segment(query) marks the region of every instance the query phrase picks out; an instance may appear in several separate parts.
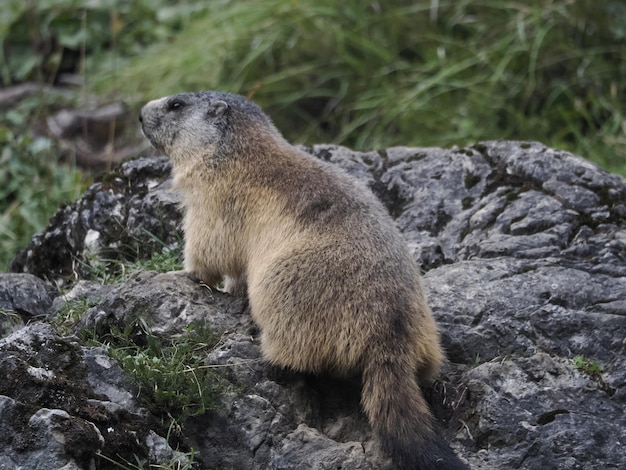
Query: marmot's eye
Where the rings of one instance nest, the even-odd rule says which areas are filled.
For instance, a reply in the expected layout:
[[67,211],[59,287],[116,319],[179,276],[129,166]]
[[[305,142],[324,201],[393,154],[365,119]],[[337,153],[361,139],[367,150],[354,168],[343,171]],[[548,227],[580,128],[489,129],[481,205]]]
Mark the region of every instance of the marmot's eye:
[[182,109],[184,105],[183,102],[176,100],[175,100],[169,103],[169,109],[173,111],[176,111]]

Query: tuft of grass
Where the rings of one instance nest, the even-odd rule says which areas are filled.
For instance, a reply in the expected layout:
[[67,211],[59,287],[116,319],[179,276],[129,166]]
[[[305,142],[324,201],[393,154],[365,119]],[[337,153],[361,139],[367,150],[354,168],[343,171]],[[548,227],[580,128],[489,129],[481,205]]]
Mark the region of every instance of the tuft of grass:
[[577,355],[572,358],[572,362],[574,369],[578,370],[587,374],[591,376],[596,376],[603,372],[603,367],[591,359],[587,358],[583,355]]
[[[134,274],[141,271],[167,272],[180,270],[183,268],[182,239],[170,245],[166,243],[150,232],[146,231],[148,238],[153,241],[157,251],[151,252],[149,258],[142,258],[136,247],[125,245],[115,254],[120,257],[110,258],[97,254],[82,260],[76,260],[87,274],[90,279],[103,284],[111,284],[128,280]],[[137,244],[145,248],[148,244],[137,239]],[[135,260],[129,262],[129,258]]]
[[167,272],[181,270],[183,267],[182,256],[182,250],[180,245],[173,247],[163,247],[162,252],[153,252],[149,259],[142,260],[138,260],[128,266],[126,270],[129,275],[141,271],[148,271]]
[[7,334],[11,331],[13,327],[16,327],[23,324],[21,317],[14,311],[10,309],[0,308],[0,336]]
[[134,378],[140,388],[139,398],[143,406],[162,419],[163,423],[171,423],[183,424],[188,417],[199,415],[217,406],[217,399],[225,386],[223,381],[211,368],[204,365],[205,358],[220,338],[203,325],[190,325],[180,337],[173,339],[160,338],[151,333],[144,320],[139,319],[123,328],[114,328],[105,336],[94,341],[106,348],[109,355],[118,361],[123,370]]
[[134,463],[120,457],[118,459],[112,458],[100,453],[98,456],[102,459],[113,465],[117,468],[124,470],[191,470],[195,468],[194,463],[194,451],[175,456],[168,462],[160,464],[152,464],[136,456]]
[[74,330],[74,328],[83,317],[88,309],[98,304],[100,301],[91,301],[84,297],[78,297],[68,301],[57,311],[52,319],[52,323],[57,329],[60,335],[70,335]]

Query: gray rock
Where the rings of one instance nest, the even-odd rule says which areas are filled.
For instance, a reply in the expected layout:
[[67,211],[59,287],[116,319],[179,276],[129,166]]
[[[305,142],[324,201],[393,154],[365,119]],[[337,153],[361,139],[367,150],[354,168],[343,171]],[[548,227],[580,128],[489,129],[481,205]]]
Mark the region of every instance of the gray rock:
[[137,389],[114,361],[100,349],[86,348],[69,339],[59,337],[51,325],[44,323],[32,323],[0,341],[0,376],[4,377],[0,384],[0,469],[22,470],[115,468],[96,454],[134,461],[135,457],[146,459],[153,456],[155,463],[162,463],[161,458],[171,458],[174,451],[165,449],[163,441],[151,427],[152,422],[146,410],[139,407],[136,398]]
[[95,425],[78,417],[72,417],[65,410],[41,408],[32,415],[28,421],[28,428],[29,442],[28,449],[19,466],[33,469],[50,468],[60,468],[71,465],[77,468],[95,468],[96,453],[100,451],[104,443],[104,439]]
[[234,300],[229,296],[217,290],[213,291],[190,280],[184,272],[159,274],[152,272],[144,273],[140,272],[125,283],[120,284],[109,291],[98,304],[87,311],[81,322],[81,327],[93,329],[99,334],[106,334],[112,326],[123,327],[141,318],[153,334],[172,336],[178,334],[191,324],[203,323],[216,332],[232,328],[239,322],[238,316],[244,308],[244,302],[241,298]]
[[[482,364],[466,374],[468,390],[477,402],[478,421],[474,437],[479,447],[489,447],[492,459],[499,463],[500,468],[541,468],[582,469],[621,468],[622,462],[623,444],[626,437],[626,417],[623,404],[598,391],[598,384],[573,369],[570,362],[539,352],[529,357],[521,358],[507,358]],[[503,408],[509,411],[505,414],[501,412]]]
[[[585,469],[626,468],[626,420],[623,412],[626,394],[626,181],[568,153],[554,150],[537,143],[486,142],[467,148],[444,149],[399,147],[373,152],[355,152],[341,147],[322,145],[305,150],[342,167],[368,184],[389,209],[425,272],[424,283],[450,361],[435,384],[424,391],[452,447],[476,469]],[[359,407],[360,380],[298,374],[269,367],[261,360],[257,329],[250,320],[245,302],[195,284],[182,274],[140,273],[121,283],[106,287],[85,283],[54,301],[54,311],[70,298],[89,297],[94,304],[79,325],[105,336],[113,326],[123,328],[141,319],[154,333],[175,338],[191,323],[202,322],[223,335],[205,362],[233,386],[221,396],[221,407],[189,419],[182,430],[184,442],[195,450],[198,467],[234,469],[331,468],[355,469],[384,468],[388,465]],[[144,231],[145,227],[170,247],[180,242],[178,196],[170,190],[167,160],[156,158],[129,162],[62,211],[13,263],[13,269],[56,281],[89,278],[90,268],[106,257],[127,260],[145,257],[164,246]],[[108,446],[110,441],[102,424],[77,411],[85,402],[100,409],[104,420],[152,431],[129,380],[103,350],[82,348],[75,344],[53,355],[38,357],[34,348],[11,346],[20,353],[0,356],[0,373],[26,386],[1,388],[0,413],[30,419],[21,406],[28,396],[46,397],[41,384],[59,379],[73,363],[72,383],[80,384],[63,401],[40,398],[37,409],[60,410],[96,425]],[[156,449],[164,442],[145,431],[139,440],[141,455],[175,455]],[[13,443],[22,438],[10,419],[1,425]],[[0,466],[12,464],[11,454],[0,452]],[[68,340],[44,335],[51,346]],[[0,349],[19,343],[14,335],[9,343],[0,342]],[[39,329],[33,325],[25,330],[34,335]]]
[[85,373],[84,378],[93,392],[93,398],[87,398],[89,406],[105,409],[108,414],[122,418],[126,412],[138,415],[146,415],[146,410],[142,409],[137,398],[139,394],[139,389],[129,377],[123,372],[118,363],[109,356],[104,349],[97,347],[83,348],[83,363],[85,367]]
[[47,316],[51,312],[52,298],[55,294],[55,290],[45,282],[31,274],[0,273],[0,337],[19,329],[26,322],[34,318]]
[[171,166],[166,157],[156,158],[142,158],[124,163],[114,172],[106,176],[103,181],[92,185],[78,201],[59,210],[51,220],[47,229],[34,237],[29,245],[13,261],[10,271],[30,273],[61,285],[80,279],[88,279],[100,268],[103,262],[119,261],[130,261],[145,257],[165,247],[177,246],[181,242],[179,200],[178,195],[170,190],[171,183],[168,179]]
[[66,412],[58,409],[40,409],[34,413],[30,408],[6,396],[0,396],[0,443],[2,447],[0,451],[0,469],[5,470],[21,469],[26,470],[95,468],[95,452],[101,448],[102,438],[97,428],[90,423],[71,416]]
[[0,273],[0,309],[7,310],[11,310],[28,318],[46,316],[50,311],[52,304],[51,294],[53,289],[39,278],[29,274]]
[[373,466],[368,462],[363,447],[360,442],[349,442],[338,444],[326,437],[318,431],[301,424],[295,431],[287,436],[272,461],[271,466],[272,470],[287,470],[295,468],[306,470],[349,468],[358,470],[380,469],[380,464]]
[[153,462],[167,462],[169,465],[176,466],[172,468],[184,468],[192,464],[192,461],[188,458],[186,454],[173,450],[165,438],[161,437],[153,431],[150,431],[146,439],[146,444],[149,451],[149,460]]

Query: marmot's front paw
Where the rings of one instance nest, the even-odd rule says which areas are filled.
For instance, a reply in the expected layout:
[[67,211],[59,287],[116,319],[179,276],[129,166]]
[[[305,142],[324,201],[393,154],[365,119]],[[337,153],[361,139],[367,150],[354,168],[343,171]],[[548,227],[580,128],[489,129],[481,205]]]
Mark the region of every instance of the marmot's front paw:
[[244,277],[234,278],[227,275],[224,279],[224,284],[223,291],[228,293],[236,297],[246,297],[247,293],[247,283]]

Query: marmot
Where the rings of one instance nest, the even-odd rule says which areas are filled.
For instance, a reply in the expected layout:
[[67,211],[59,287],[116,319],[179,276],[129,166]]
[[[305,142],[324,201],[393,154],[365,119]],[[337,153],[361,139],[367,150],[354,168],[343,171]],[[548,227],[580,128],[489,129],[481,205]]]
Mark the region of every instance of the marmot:
[[299,371],[328,371],[340,374],[362,373],[362,406],[385,451],[398,469],[467,469],[440,435],[415,377],[427,382],[438,371],[443,359],[437,328],[423,293],[418,268],[387,211],[370,190],[331,164],[319,160],[288,144],[261,108],[241,96],[218,92],[201,92],[176,94],[146,103],[140,114],[143,132],[155,148],[169,156],[173,164],[174,185],[183,192],[185,248],[184,270],[210,285],[217,285],[225,276],[228,290],[247,293],[253,318],[260,328],[262,353],[269,362]]

